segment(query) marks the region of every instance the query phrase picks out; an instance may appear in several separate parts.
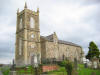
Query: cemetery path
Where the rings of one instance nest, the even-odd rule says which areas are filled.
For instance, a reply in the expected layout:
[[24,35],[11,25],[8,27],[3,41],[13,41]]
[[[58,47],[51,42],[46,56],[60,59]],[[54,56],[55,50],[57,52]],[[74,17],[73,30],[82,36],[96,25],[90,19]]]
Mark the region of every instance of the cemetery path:
[[0,70],[0,75],[3,75],[1,71]]

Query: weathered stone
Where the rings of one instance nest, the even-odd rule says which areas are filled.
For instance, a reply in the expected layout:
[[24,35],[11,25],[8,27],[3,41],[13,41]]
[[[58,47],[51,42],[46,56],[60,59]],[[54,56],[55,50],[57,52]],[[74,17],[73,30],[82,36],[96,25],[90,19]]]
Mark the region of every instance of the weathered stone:
[[93,70],[94,69],[98,69],[99,67],[99,59],[95,57],[91,59],[92,65]]
[[60,40],[58,38],[55,32],[51,35],[46,37],[41,37],[43,36],[40,37],[39,19],[39,10],[38,8],[37,12],[27,9],[27,8],[26,4],[24,10],[20,12],[19,10],[17,13],[17,17],[16,34],[16,44],[15,48],[16,46],[15,57],[15,61],[17,66],[21,66],[31,64],[33,64],[33,61],[31,61],[35,59],[32,59],[35,54],[39,55],[39,59],[38,62],[41,63],[41,60],[50,59],[56,59],[57,61],[59,60],[63,60],[63,55],[65,60],[65,58],[67,58],[72,61],[74,61],[74,57],[75,58],[79,61],[81,61],[82,53],[83,53],[82,48],[82,47],[78,45],[73,43]]

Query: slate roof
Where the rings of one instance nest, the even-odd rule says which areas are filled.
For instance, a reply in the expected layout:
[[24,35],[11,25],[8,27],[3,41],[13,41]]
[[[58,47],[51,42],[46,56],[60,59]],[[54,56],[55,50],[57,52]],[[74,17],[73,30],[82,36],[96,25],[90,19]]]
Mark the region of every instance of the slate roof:
[[75,46],[82,47],[74,43],[66,41],[60,40],[58,40],[58,43],[63,44],[65,44]]
[[[58,43],[60,44],[64,44],[68,45],[82,47],[74,43],[62,40],[59,40],[58,38]],[[43,38],[48,41],[53,42],[53,33],[52,35],[46,36],[41,36],[41,38]]]

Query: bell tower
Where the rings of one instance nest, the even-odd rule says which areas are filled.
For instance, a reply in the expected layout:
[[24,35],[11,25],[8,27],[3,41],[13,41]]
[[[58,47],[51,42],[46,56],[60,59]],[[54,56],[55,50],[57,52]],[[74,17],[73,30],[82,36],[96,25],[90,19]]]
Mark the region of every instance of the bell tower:
[[34,60],[34,56],[37,56],[39,64],[41,61],[41,56],[40,41],[40,36],[39,21],[39,7],[36,12],[28,9],[27,6],[27,5],[25,2],[24,10],[23,10],[20,12],[18,8],[17,14],[17,18],[16,33],[16,44],[15,48],[16,46],[15,53],[15,59],[16,65],[27,65],[35,63],[33,62]]

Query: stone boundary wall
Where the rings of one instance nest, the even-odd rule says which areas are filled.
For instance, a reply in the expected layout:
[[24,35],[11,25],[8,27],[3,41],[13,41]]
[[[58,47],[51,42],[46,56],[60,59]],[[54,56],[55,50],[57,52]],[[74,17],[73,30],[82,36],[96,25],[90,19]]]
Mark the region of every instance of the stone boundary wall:
[[47,72],[55,70],[58,70],[60,68],[56,65],[44,65],[43,67],[42,65],[42,70],[43,72]]

